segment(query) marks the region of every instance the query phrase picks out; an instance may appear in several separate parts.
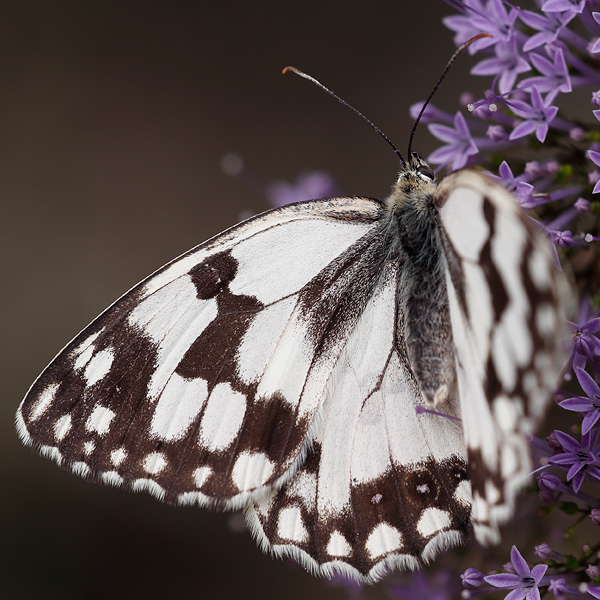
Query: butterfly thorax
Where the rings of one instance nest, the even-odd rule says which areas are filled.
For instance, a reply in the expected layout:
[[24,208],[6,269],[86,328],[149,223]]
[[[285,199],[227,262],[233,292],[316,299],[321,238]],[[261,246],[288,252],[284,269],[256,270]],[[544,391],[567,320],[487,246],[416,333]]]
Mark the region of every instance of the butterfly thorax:
[[448,298],[445,275],[446,268],[442,240],[442,232],[433,173],[427,164],[414,154],[410,163],[400,174],[391,194],[386,201],[388,213],[388,224],[395,238],[401,259],[400,288],[402,293],[399,305],[403,313],[399,322],[404,324],[401,333],[406,341],[407,353],[413,373],[428,404],[439,404],[445,400],[453,387],[455,379],[454,348],[450,326]]

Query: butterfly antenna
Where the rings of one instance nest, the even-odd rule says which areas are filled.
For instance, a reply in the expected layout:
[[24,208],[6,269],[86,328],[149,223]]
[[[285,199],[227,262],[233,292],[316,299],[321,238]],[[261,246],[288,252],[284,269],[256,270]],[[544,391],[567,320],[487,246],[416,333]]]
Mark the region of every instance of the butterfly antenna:
[[282,70],[283,75],[288,72],[292,72],[306,79],[319,87],[330,95],[342,104],[350,109],[370,125],[392,148],[399,158],[400,162],[404,166],[406,163],[400,152],[387,136],[365,116],[359,111],[341,98],[313,77],[291,66],[288,66]]
[[494,37],[489,34],[483,33],[473,37],[458,47],[448,62],[438,81],[431,92],[429,96],[423,105],[419,114],[414,124],[409,138],[408,153],[409,161],[411,156],[412,143],[416,129],[426,108],[445,77],[450,68],[460,53],[477,40],[486,37]]

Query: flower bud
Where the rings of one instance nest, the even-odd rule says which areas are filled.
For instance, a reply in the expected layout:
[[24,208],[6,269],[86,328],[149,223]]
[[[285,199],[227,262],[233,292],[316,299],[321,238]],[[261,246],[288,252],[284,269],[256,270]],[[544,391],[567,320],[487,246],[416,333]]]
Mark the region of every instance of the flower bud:
[[460,575],[462,582],[464,587],[476,587],[480,586],[483,582],[483,574],[475,568],[469,566],[464,573]]

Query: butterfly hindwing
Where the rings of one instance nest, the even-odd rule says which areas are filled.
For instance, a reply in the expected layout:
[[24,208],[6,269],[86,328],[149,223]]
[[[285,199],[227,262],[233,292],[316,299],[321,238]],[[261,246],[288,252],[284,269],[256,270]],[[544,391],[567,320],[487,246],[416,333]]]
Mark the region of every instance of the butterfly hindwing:
[[[321,423],[304,464],[287,484],[248,509],[249,523],[263,547],[271,547],[275,554],[294,557],[312,571],[325,576],[341,571],[352,577],[373,582],[393,567],[414,569],[432,559],[438,552],[465,539],[470,532],[470,492],[461,423],[415,411],[424,401],[399,340],[399,266],[393,261],[387,265],[373,294],[364,308],[332,372],[317,420]],[[460,410],[455,396],[443,407],[447,413],[456,416]]]
[[[238,507],[273,484],[287,479],[303,455],[305,441],[335,357],[335,335],[327,335],[328,352],[323,352],[325,330],[333,334],[340,323],[338,306],[349,302],[347,280],[356,279],[352,270],[364,265],[364,245],[373,247],[368,238],[382,212],[379,202],[359,198],[316,201],[277,209],[233,228],[180,257],[131,290],[88,327],[55,358],[30,389],[16,416],[22,439],[81,475],[108,483],[148,490],[164,501]],[[360,311],[359,300],[352,310],[342,311],[345,320],[355,319]],[[324,288],[328,297],[318,298]]]
[[462,417],[473,491],[473,519],[477,538],[481,541],[499,541],[498,524],[510,517],[515,495],[531,471],[527,437],[532,434],[564,362],[560,331],[564,320],[555,280],[558,275],[553,265],[549,241],[519,209],[513,197],[501,187],[482,175],[472,171],[463,171],[445,177],[437,191],[443,228],[445,252],[448,265],[447,282]]

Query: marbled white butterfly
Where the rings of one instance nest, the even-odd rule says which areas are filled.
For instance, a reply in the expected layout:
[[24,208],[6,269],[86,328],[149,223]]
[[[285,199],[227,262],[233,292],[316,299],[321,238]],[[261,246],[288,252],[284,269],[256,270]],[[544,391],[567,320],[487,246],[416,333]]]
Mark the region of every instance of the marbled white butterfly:
[[[16,414],[21,440],[83,477],[137,491],[144,490],[169,503],[243,510],[260,547],[279,556],[290,556],[319,576],[339,572],[371,583],[393,568],[416,569],[444,549],[474,535],[482,543],[498,540],[498,525],[510,516],[515,495],[532,468],[525,439],[539,420],[562,363],[557,333],[563,320],[548,240],[524,216],[507,190],[472,169],[453,173],[436,185],[432,170],[411,150],[390,196],[383,201],[359,197],[314,200],[274,209],[237,225],[174,260],[128,292],[65,347],[32,386]],[[439,415],[422,410],[435,405]]]

